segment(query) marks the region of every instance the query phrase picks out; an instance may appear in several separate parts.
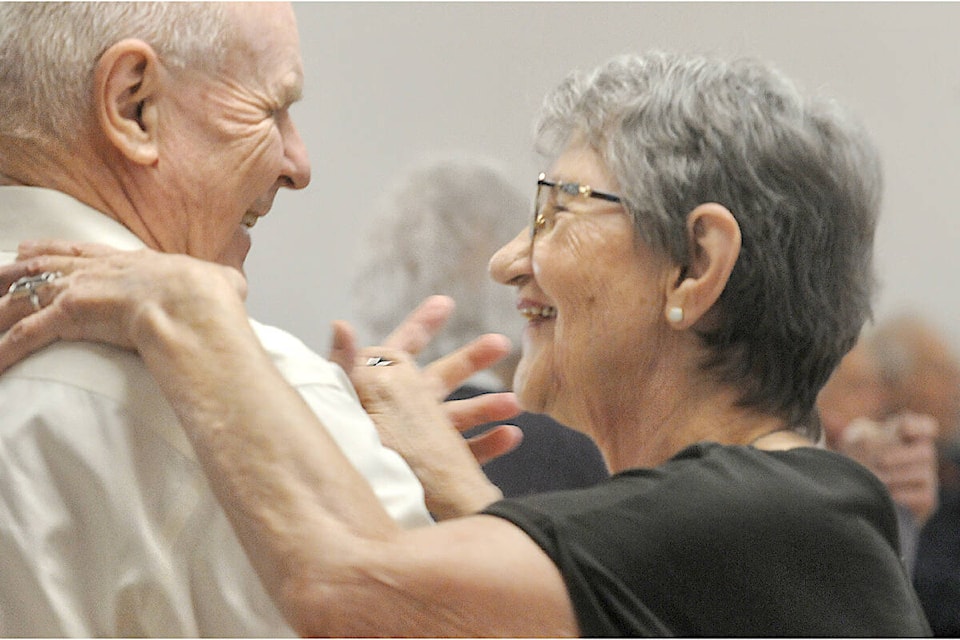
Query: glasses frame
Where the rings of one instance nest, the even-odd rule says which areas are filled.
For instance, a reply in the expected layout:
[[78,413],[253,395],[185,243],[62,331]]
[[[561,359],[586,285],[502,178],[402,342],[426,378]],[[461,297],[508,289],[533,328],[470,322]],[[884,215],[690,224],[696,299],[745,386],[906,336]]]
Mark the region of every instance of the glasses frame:
[[562,191],[572,197],[579,197],[584,199],[591,198],[622,204],[622,198],[617,195],[593,189],[589,186],[573,182],[553,181],[547,180],[545,173],[540,173],[537,182],[537,189],[533,205],[533,217],[531,225],[531,240],[535,237],[538,231],[543,228],[546,222],[546,217],[542,214],[538,205],[543,187]]

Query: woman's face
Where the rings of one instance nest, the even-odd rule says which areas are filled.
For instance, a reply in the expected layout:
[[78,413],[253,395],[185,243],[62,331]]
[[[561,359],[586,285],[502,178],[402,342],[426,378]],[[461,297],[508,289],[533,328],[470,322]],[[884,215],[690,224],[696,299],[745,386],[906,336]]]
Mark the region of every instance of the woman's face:
[[[665,325],[663,319],[668,265],[643,244],[636,242],[632,220],[620,204],[594,198],[572,197],[563,199],[567,205],[554,207],[551,199],[545,204],[548,223],[538,230],[532,242],[528,228],[496,253],[489,263],[492,277],[503,284],[517,286],[517,308],[527,319],[522,342],[523,352],[514,380],[514,389],[524,409],[547,413],[571,426],[586,426],[589,421],[603,419],[597,412],[616,411],[638,393],[652,369]],[[603,192],[619,195],[619,187],[603,166],[595,151],[576,145],[567,149],[546,174],[547,181],[575,182]]]

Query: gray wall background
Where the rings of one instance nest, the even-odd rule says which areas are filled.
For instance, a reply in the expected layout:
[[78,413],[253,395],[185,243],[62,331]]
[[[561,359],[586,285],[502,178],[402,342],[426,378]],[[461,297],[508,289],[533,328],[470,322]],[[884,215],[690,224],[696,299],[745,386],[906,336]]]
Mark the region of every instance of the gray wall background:
[[418,159],[441,152],[461,152],[496,157],[515,174],[517,185],[531,191],[540,164],[530,148],[532,118],[543,94],[573,68],[589,68],[618,53],[653,48],[754,56],[769,60],[806,87],[825,90],[854,107],[872,132],[885,160],[886,190],[876,252],[882,287],[876,308],[878,318],[908,307],[922,311],[960,341],[960,288],[957,284],[960,225],[955,205],[960,188],[960,64],[960,3],[883,2],[739,3],[708,2],[606,3],[296,3],[306,75],[305,97],[293,113],[312,157],[313,182],[304,192],[281,192],[271,214],[254,229],[254,248],[247,262],[252,316],[290,330],[325,354],[332,319],[352,319],[351,274],[358,252],[377,250],[362,240],[378,200],[392,178]]

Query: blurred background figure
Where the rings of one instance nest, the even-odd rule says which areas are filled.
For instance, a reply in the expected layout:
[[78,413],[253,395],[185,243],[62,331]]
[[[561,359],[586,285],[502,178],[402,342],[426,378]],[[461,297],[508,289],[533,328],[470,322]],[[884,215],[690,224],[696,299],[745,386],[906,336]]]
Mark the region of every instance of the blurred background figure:
[[843,359],[819,394],[817,402],[825,443],[828,448],[853,458],[872,471],[886,486],[894,501],[897,511],[902,557],[909,572],[914,574],[920,529],[931,516],[937,504],[937,459],[935,443],[937,428],[933,417],[913,413],[906,409],[894,410],[889,400],[878,358],[869,334],[864,334]]
[[915,572],[915,586],[935,636],[960,637],[960,446],[958,442],[960,417],[960,362],[955,347],[941,330],[928,321],[913,315],[902,315],[891,319],[878,326],[873,342],[892,411],[909,411],[931,415],[936,419],[938,428],[936,440],[939,466],[939,506],[921,530]]
[[[444,294],[456,300],[456,312],[441,332],[419,356],[426,363],[452,351],[482,333],[500,332],[510,337],[516,350],[495,367],[476,375],[450,397],[464,398],[491,391],[510,390],[519,355],[520,333],[524,319],[516,311],[515,291],[493,281],[486,270],[490,257],[516,234],[518,225],[529,216],[532,205],[527,196],[513,185],[500,165],[484,158],[458,156],[427,159],[399,177],[383,197],[373,223],[361,246],[371,249],[359,252],[364,262],[358,266],[354,288],[355,324],[368,345],[383,339],[407,313],[429,295]],[[507,497],[588,486],[609,475],[599,451],[588,438],[542,415],[525,413],[509,421],[523,429],[524,440],[516,450],[484,465],[484,471]],[[480,426],[467,435],[473,435],[485,429]]]

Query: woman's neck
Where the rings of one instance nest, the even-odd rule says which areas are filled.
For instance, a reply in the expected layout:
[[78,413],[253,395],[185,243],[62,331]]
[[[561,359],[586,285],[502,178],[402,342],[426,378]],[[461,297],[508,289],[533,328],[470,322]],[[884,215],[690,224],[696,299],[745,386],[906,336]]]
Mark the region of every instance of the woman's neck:
[[615,413],[607,413],[606,421],[591,421],[591,433],[603,453],[609,467],[615,473],[629,468],[657,466],[667,460],[686,447],[701,441],[709,441],[727,445],[750,445],[762,449],[785,449],[800,446],[813,446],[812,442],[789,430],[788,426],[781,418],[737,405],[737,394],[727,389],[715,389],[711,393],[700,387],[695,393],[640,399],[632,403],[620,403]]

